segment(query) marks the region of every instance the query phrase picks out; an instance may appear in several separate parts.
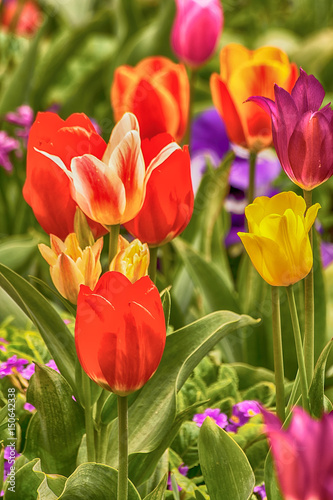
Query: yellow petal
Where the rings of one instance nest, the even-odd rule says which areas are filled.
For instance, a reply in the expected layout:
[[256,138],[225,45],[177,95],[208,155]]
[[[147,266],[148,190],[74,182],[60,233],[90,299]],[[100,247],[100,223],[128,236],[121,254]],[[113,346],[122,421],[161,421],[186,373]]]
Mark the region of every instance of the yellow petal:
[[305,229],[308,233],[314,223],[318,212],[321,207],[319,203],[317,203],[309,207],[309,208],[306,213],[305,220]]
[[57,261],[57,254],[50,248],[44,244],[39,244],[38,247],[41,254],[48,264],[51,266],[55,265]]
[[84,277],[72,259],[65,254],[61,254],[58,258],[56,265],[50,268],[50,272],[52,280],[55,286],[62,296],[64,297],[72,303],[76,305],[79,291],[80,284],[84,284]]

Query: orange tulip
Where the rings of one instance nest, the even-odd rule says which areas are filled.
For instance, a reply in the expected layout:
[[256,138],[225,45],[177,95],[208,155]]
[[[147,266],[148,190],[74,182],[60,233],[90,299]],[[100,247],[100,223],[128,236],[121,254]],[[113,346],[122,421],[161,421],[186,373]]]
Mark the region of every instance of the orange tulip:
[[188,117],[189,103],[189,84],[185,67],[181,64],[177,64],[164,57],[150,57],[144,59],[134,68],[126,65],[118,67],[114,74],[114,79],[111,90],[111,101],[116,121],[120,120],[124,113],[129,111],[136,115],[140,126],[141,138],[150,138],[160,133],[166,132],[173,136],[177,143],[181,140],[186,130]]
[[272,135],[271,122],[264,111],[255,107],[254,103],[244,103],[249,97],[258,95],[274,99],[274,83],[290,92],[296,81],[298,74],[296,65],[289,62],[288,56],[280,49],[272,47],[263,47],[252,51],[238,44],[229,44],[220,51],[220,75],[214,73],[211,77],[210,83],[213,101],[216,108],[225,122],[230,141],[236,144],[254,151],[259,151],[271,145],[272,141]]

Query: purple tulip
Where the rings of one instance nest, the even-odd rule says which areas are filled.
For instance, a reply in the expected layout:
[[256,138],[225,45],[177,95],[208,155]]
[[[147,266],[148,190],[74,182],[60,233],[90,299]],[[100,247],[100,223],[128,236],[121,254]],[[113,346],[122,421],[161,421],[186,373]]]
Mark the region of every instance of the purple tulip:
[[301,69],[299,77],[290,94],[282,88],[276,85],[274,86],[275,102],[268,98],[257,96],[250,97],[247,101],[253,101],[270,114],[272,122],[273,140],[276,151],[284,171],[293,182],[305,190],[311,190],[326,181],[333,173],[333,112],[329,104],[319,110],[325,96],[325,92],[321,84],[313,75],[309,75]]
[[333,496],[333,413],[323,415],[320,421],[312,419],[303,409],[296,407],[293,411],[292,421],[287,430],[281,428],[281,423],[276,416],[262,409],[265,423],[265,430],[269,438],[278,479],[284,500],[332,500]]
[[221,4],[219,0],[176,0],[177,11],[171,37],[171,43],[173,50],[180,60],[193,68],[201,66],[211,57],[214,52],[220,37],[223,26],[223,13]]

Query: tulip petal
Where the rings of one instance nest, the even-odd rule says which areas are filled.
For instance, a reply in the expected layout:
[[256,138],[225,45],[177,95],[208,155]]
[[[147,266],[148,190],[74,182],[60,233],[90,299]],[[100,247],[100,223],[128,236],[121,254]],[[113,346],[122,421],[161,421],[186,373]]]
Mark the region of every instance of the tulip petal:
[[41,254],[48,264],[51,266],[55,265],[57,261],[58,256],[51,248],[44,244],[38,244],[38,248]]
[[175,142],[171,142],[164,147],[150,163],[147,168],[147,182],[152,172],[161,165],[168,160],[168,159],[174,152],[178,151],[182,151],[180,146]]
[[135,115],[131,113],[127,112],[122,117],[117,123],[113,129],[107,147],[103,156],[102,161],[107,164],[109,163],[111,155],[115,149],[125,137],[127,133],[133,130],[140,132],[139,127],[138,121]]
[[34,150],[53,161],[57,166],[61,168],[62,171],[66,174],[68,178],[72,180],[73,176],[71,171],[67,169],[66,165],[64,163],[58,156],[50,154],[44,151],[38,150],[37,148],[33,148],[36,149]]
[[76,305],[80,286],[84,281],[84,277],[76,265],[76,263],[66,254],[62,253],[59,256],[56,264],[50,268],[50,274],[53,282],[60,294],[72,303]]
[[125,206],[122,212],[121,223],[125,223],[135,217],[141,208],[144,200],[146,171],[143,156],[141,149],[141,141],[138,131],[131,131],[126,134],[124,138],[113,152],[110,159],[109,166],[116,171],[125,191]]
[[251,59],[252,55],[252,51],[248,50],[247,48],[240,44],[234,43],[230,43],[221,49],[220,54],[220,65],[221,71],[220,75],[221,79],[228,84],[229,79],[234,72],[243,64],[247,61]]
[[127,277],[122,274],[118,272],[113,271],[104,273],[99,280],[93,292],[94,294],[102,296],[107,300],[114,306],[117,307],[122,303],[122,296],[126,288],[132,284]]
[[104,163],[91,155],[86,155],[72,159],[71,167],[73,178],[73,188],[72,193],[73,197],[83,212],[92,219],[106,226],[112,225],[120,223],[126,207],[126,195],[124,186],[114,167],[108,166]]
[[319,203],[317,203],[308,208],[308,209],[306,213],[305,220],[305,229],[308,233],[309,232],[314,223],[317,216],[318,212],[321,207]]
[[307,75],[307,73],[300,68],[300,75],[293,88],[291,92],[291,95],[298,109],[299,114],[303,114],[309,111],[313,112],[319,110],[319,106],[320,107],[325,96],[325,90],[317,79],[312,75]]
[[330,124],[324,115],[319,112],[313,113],[310,110],[301,117],[290,138],[288,146],[288,155],[292,173],[286,172],[295,183],[304,189],[309,190],[319,185],[329,178],[333,172],[333,163],[331,158],[332,134]]
[[225,122],[228,135],[230,141],[240,145],[246,146],[246,140],[241,120],[234,102],[225,84],[223,83],[218,74],[214,73],[211,77],[210,82],[210,86],[214,105]]
[[139,79],[137,73],[136,75],[135,69],[127,65],[123,65],[123,66],[116,68],[115,73],[114,71],[113,81],[111,89],[111,99],[112,107],[114,112],[115,120],[118,122],[126,112],[130,109],[129,105],[129,101],[127,93],[128,89],[133,88],[137,83]]

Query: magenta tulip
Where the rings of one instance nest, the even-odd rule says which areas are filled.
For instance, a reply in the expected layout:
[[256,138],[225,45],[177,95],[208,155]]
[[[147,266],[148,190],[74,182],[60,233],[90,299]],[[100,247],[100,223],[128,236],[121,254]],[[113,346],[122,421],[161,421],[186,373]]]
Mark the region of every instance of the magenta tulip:
[[325,92],[321,84],[313,75],[309,75],[301,69],[299,77],[290,93],[278,86],[274,86],[275,102],[268,98],[257,96],[251,97],[247,100],[255,102],[271,116],[273,133],[273,140],[276,151],[283,168],[290,179],[296,184],[305,190],[311,190],[324,182],[333,175],[333,112],[329,104],[319,110],[325,96]]
[[181,61],[194,68],[202,65],[211,57],[214,52],[221,34],[223,25],[223,11],[219,0],[176,0],[177,12],[175,21],[173,27],[171,39],[172,48]]
[[262,409],[266,426],[265,430],[268,435],[271,447],[278,480],[284,500],[332,500],[333,496],[333,413],[323,415],[320,421],[312,419],[303,409],[296,407],[293,412],[291,423],[287,430],[281,428],[281,423],[276,416]]

